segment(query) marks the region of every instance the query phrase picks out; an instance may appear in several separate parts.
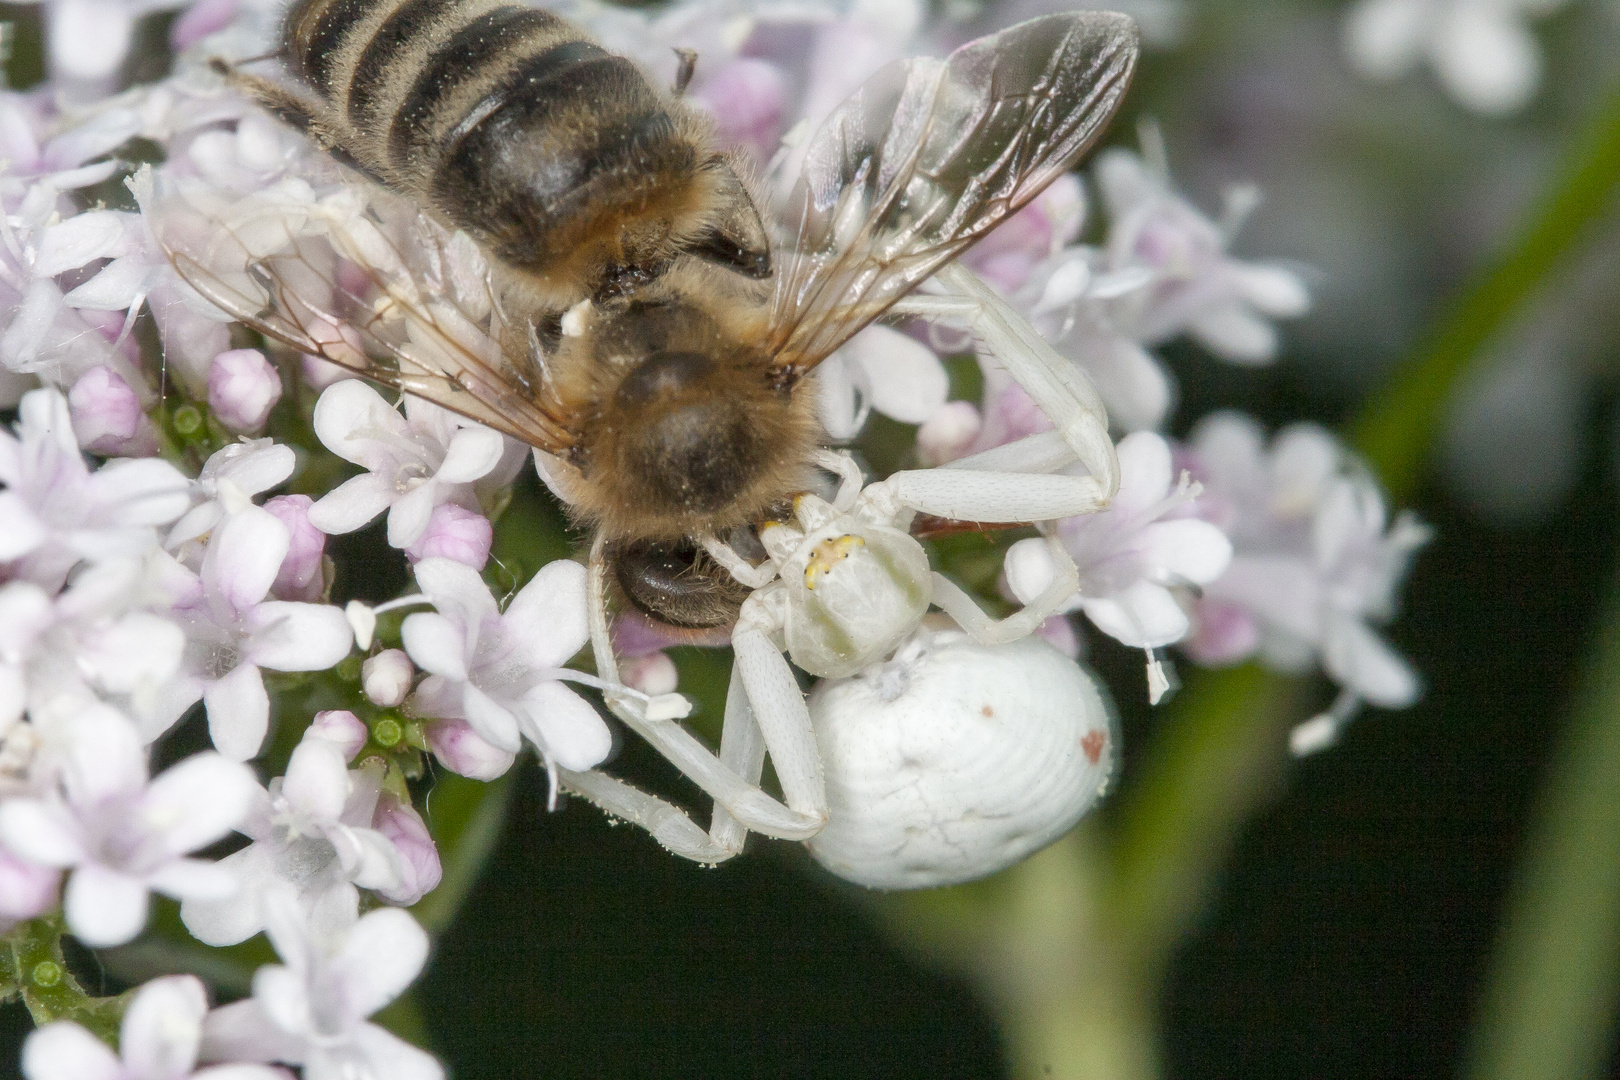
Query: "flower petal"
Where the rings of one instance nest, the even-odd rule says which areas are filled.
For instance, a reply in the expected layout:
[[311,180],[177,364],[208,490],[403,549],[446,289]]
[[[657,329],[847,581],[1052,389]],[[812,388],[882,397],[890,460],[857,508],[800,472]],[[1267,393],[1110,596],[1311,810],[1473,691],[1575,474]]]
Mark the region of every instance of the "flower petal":
[[505,450],[505,444],[501,434],[481,425],[469,425],[457,430],[447,445],[445,459],[435,475],[436,480],[449,484],[469,483],[485,476],[498,464]]
[[439,611],[448,615],[458,615],[463,623],[471,625],[498,614],[499,610],[487,586],[477,571],[462,563],[445,558],[428,558],[421,561],[414,567],[414,575],[421,591]]
[[472,683],[464,683],[462,690],[462,705],[469,723],[480,737],[498,749],[506,752],[515,753],[521,746],[518,721],[512,712],[492,699]]
[[271,601],[257,605],[247,622],[251,634],[244,651],[248,660],[269,669],[283,671],[319,671],[334,666],[348,655],[353,643],[353,631],[342,609],[331,605],[284,601]]
[[126,1065],[134,1076],[164,1080],[189,1076],[195,1067],[201,1036],[202,1021],[208,1010],[205,989],[195,976],[179,975],[157,978],[147,983],[136,993],[123,1018],[120,1033],[120,1051]]
[[572,771],[585,771],[605,760],[612,748],[612,736],[604,721],[590,704],[559,682],[543,682],[525,694],[522,712],[525,731],[549,759],[562,768]]
[[1109,509],[1117,513],[1143,510],[1162,500],[1169,492],[1173,480],[1171,451],[1165,439],[1150,430],[1128,434],[1117,446],[1121,474],[1120,489]]
[[350,379],[336,383],[326,389],[317,401],[312,420],[316,435],[329,450],[348,461],[373,471],[393,461],[382,447],[380,437],[408,434],[408,426],[404,417],[384,400],[376,390],[362,381]]
[[1139,648],[1154,648],[1173,643],[1185,637],[1190,628],[1189,620],[1167,589],[1142,580],[1113,596],[1102,598],[1084,598],[1081,607],[1098,628],[1126,645]]
[[341,817],[350,789],[350,784],[346,760],[338,746],[326,739],[305,737],[295,748],[288,763],[280,793],[296,811],[310,818],[313,822],[334,823]]
[[237,614],[246,614],[264,599],[275,580],[290,544],[289,530],[278,518],[258,506],[248,506],[227,519],[210,537],[200,573],[207,593],[221,597]]
[[1420,682],[1411,665],[1376,634],[1357,619],[1342,616],[1330,619],[1323,647],[1323,666],[1337,682],[1379,707],[1394,709],[1406,708],[1416,701],[1420,692]]
[[340,535],[355,531],[367,525],[391,505],[399,494],[392,483],[379,474],[369,472],[351,478],[323,496],[310,507],[308,514],[311,524],[328,535]]
[[425,671],[459,683],[467,680],[466,652],[467,644],[462,628],[444,616],[434,612],[417,612],[408,616],[401,625],[402,643],[410,658]]
[[861,331],[847,345],[850,357],[862,369],[873,409],[903,423],[920,424],[945,404],[948,395],[949,381],[942,362],[934,351],[904,333],[875,323]]
[[211,739],[221,754],[234,761],[247,761],[257,754],[267,732],[269,715],[269,700],[260,669],[251,663],[242,663],[230,673],[208,685],[203,693]]
[[326,974],[342,987],[341,996],[349,1019],[359,1019],[369,1016],[399,996],[417,977],[426,961],[429,944],[427,934],[411,915],[396,909],[381,909],[365,915],[351,929],[337,955],[331,959]]
[[401,549],[410,547],[419,540],[427,528],[434,508],[444,488],[434,479],[421,484],[407,494],[396,499],[390,507],[387,525],[387,539],[390,546]]
[[1228,537],[1212,524],[1194,519],[1176,519],[1151,523],[1140,530],[1137,541],[1137,552],[1149,565],[1196,584],[1204,584],[1213,581],[1227,569],[1232,557],[1232,545]]
[[511,601],[501,619],[502,628],[508,640],[515,642],[533,666],[544,668],[558,667],[566,663],[588,641],[587,610],[587,573],[584,565],[561,558],[545,565]]
[[224,837],[244,821],[260,789],[251,769],[219,754],[203,752],[191,756],[170,767],[152,781],[139,805],[142,824],[154,833],[162,832],[164,850],[174,855],[187,854]]
[[45,1025],[29,1035],[22,1049],[21,1071],[26,1080],[124,1080],[125,1074],[122,1064],[107,1046],[81,1026],[70,1021],[59,1021]]
[[152,889],[179,900],[221,901],[233,896],[241,886],[239,879],[227,868],[222,867],[217,863],[194,859],[175,859],[147,875],[147,884]]
[[260,894],[277,879],[274,857],[266,844],[255,843],[217,862],[216,866],[234,876],[238,887],[229,896],[212,900],[186,898],[181,902],[180,911],[182,922],[190,933],[205,944],[218,947],[236,944],[246,940],[264,928],[264,922],[260,906]]
[[360,1026],[355,1032],[353,1038],[376,1075],[391,1080],[444,1080],[445,1070],[432,1056],[376,1025],[368,1023]]
[[215,1009],[206,1016],[203,1025],[202,1056],[204,1060],[217,1061],[221,1060],[270,1062],[274,1061],[297,1065],[303,1063],[306,1047],[304,1039],[278,1028],[270,1019],[260,1001],[250,998]]
[[74,865],[88,858],[78,826],[60,805],[27,798],[13,798],[0,803],[0,843],[21,858],[44,866],[63,867]]
[[143,882],[95,863],[85,863],[75,870],[68,881],[64,897],[64,912],[69,930],[86,945],[93,948],[109,947],[123,944],[138,936],[146,923],[149,891]]

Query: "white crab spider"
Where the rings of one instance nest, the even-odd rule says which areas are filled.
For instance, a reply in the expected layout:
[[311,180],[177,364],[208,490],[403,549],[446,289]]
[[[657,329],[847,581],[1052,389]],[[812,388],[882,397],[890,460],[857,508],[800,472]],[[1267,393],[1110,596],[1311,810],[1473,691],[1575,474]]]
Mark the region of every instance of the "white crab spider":
[[[566,785],[616,815],[640,824],[676,854],[704,862],[718,862],[739,853],[748,830],[784,839],[806,839],[819,833],[828,817],[826,786],[809,710],[783,651],[811,675],[849,676],[884,658],[916,629],[930,604],[940,607],[980,644],[1010,642],[1030,633],[1075,591],[1078,577],[1062,545],[1049,541],[1058,571],[1043,593],[1006,620],[993,620],[959,587],[931,569],[921,545],[906,531],[917,512],[955,519],[989,522],[1046,521],[1102,509],[1118,486],[1118,466],[1101,403],[1082,372],[1056,352],[971,273],[952,266],[940,275],[955,294],[906,300],[903,309],[964,321],[1054,420],[1055,430],[936,469],[905,471],[863,488],[859,469],[846,455],[823,452],[817,462],[843,479],[832,503],[810,494],[796,499],[794,524],[773,524],[760,530],[767,560],[755,566],[712,537],[703,546],[742,583],[752,589],[733,632],[734,664],[718,757],[665,712],[655,717],[635,695],[606,691],[611,709],[716,801],[714,816],[707,834],[673,805],[598,772],[562,774]],[[592,551],[590,579],[591,632],[598,670],[611,685],[618,671],[608,634],[602,541]],[[768,749],[785,797],[779,802],[757,786]],[[1051,475],[1077,459],[1087,466],[1090,476]]]

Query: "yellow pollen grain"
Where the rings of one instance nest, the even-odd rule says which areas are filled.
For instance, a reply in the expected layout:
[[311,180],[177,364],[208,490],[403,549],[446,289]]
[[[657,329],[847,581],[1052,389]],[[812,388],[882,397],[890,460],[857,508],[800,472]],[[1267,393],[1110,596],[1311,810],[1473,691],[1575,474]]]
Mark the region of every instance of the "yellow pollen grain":
[[827,539],[819,543],[813,548],[805,572],[805,584],[807,589],[813,591],[818,581],[829,572],[838,563],[847,558],[854,549],[864,545],[864,540],[854,535],[845,535],[840,537]]

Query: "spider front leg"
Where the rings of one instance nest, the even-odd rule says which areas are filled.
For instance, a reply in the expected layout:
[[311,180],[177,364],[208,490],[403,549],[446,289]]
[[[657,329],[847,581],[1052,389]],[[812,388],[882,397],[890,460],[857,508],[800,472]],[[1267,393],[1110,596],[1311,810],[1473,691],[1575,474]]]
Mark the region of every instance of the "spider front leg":
[[[864,497],[874,509],[898,518],[911,511],[962,520],[985,522],[1042,522],[1098,510],[1096,481],[1086,477],[965,470],[932,469],[897,473],[867,489]],[[999,644],[1026,636],[1061,609],[1079,587],[1078,570],[1059,540],[1046,536],[1055,571],[1046,588],[1019,611],[1001,620],[994,620],[964,591],[939,572],[932,572],[932,603],[948,614],[981,644]]]
[[893,306],[894,313],[961,321],[1020,385],[1053,423],[1057,432],[1097,482],[1104,505],[1118,490],[1120,479],[1119,461],[1109,434],[1106,407],[1085,373],[1076,364],[1057,353],[1013,307],[965,267],[952,263],[940,270],[934,279],[948,294],[913,294]]
[[[757,787],[757,775],[747,779],[731,762],[715,755],[675,720],[686,714],[667,707],[667,697],[650,699],[622,683],[609,633],[606,606],[605,544],[599,536],[592,548],[588,577],[588,623],[599,677],[605,684],[603,696],[611,711],[747,828],[774,837],[802,840],[817,833],[825,822],[825,810],[809,814],[784,805]],[[771,745],[772,727],[764,726],[766,744]],[[805,709],[795,683],[793,689],[800,710]],[[777,653],[776,658],[791,683],[786,664]],[[745,764],[749,755],[738,753],[733,756]],[[635,820],[629,813],[609,807],[614,812]],[[793,750],[784,748],[784,757],[793,757]],[[805,730],[808,739],[808,715],[806,711]],[[614,794],[603,787],[603,795]],[[728,704],[728,721],[733,713]]]

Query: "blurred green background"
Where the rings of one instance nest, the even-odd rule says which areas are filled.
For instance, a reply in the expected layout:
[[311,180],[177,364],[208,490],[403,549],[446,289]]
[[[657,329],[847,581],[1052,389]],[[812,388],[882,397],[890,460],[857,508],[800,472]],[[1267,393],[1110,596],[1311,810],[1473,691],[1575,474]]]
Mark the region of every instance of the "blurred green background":
[[[1311,269],[1316,310],[1285,328],[1282,361],[1261,371],[1230,368],[1190,346],[1162,350],[1181,384],[1175,434],[1214,408],[1242,407],[1272,426],[1310,418],[1355,434],[1398,496],[1438,529],[1405,588],[1405,609],[1389,636],[1428,680],[1425,699],[1403,714],[1367,712],[1332,750],[1296,763],[1286,756],[1286,730],[1331,700],[1326,683],[1192,672],[1174,703],[1152,711],[1140,699],[1140,654],[1094,639],[1089,660],[1114,689],[1124,720],[1126,766],[1112,801],[1061,845],[992,882],[920,897],[877,897],[827,877],[794,845],[753,840],[748,854],[716,870],[693,867],[578,801],[546,814],[543,776],[531,764],[515,774],[500,840],[416,993],[429,1044],[460,1078],[737,1077],[1130,1077],[1205,1078],[1520,1078],[1617,1075],[1611,1020],[1620,929],[1620,685],[1620,591],[1614,588],[1620,434],[1614,375],[1619,365],[1620,4],[1577,0],[1535,25],[1547,52],[1543,89],[1526,113],[1505,121],[1466,114],[1423,75],[1376,87],[1349,74],[1338,50],[1342,3],[1188,2],[1179,44],[1151,53],[1112,141],[1134,146],[1134,120],[1151,115],[1163,127],[1174,177],[1198,204],[1213,211],[1225,184],[1253,180],[1267,196],[1235,245],[1242,256],[1290,258]],[[345,540],[340,596],[384,598],[404,582],[403,570],[374,529]],[[651,750],[624,738],[615,772],[702,805]],[[508,556],[520,563],[533,521],[553,521],[531,481],[501,527]],[[17,1006],[1,1012],[0,1069],[11,1068],[28,1019]],[[12,85],[26,84],[33,8],[0,6],[20,27]],[[683,658],[683,684],[701,688],[714,656]],[[1115,1037],[1129,1066],[1099,1065]]]

